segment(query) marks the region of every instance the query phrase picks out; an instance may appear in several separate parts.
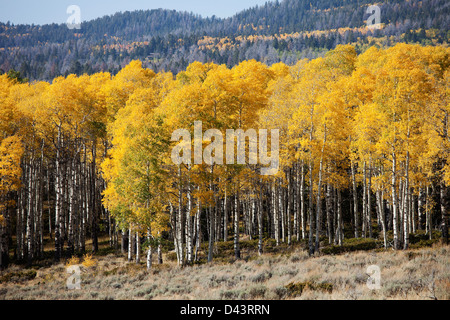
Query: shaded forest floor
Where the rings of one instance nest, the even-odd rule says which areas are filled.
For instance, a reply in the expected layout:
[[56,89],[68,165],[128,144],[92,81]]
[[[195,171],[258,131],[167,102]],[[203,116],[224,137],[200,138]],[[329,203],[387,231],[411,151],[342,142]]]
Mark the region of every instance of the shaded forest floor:
[[[107,239],[102,239],[99,253],[83,265],[83,258],[68,259],[58,264],[51,263],[50,258],[38,261],[29,268],[15,264],[0,274],[0,299],[70,300],[74,299],[91,300],[115,299],[119,300],[142,299],[232,300],[237,299],[247,300],[314,299],[336,299],[340,300],[355,299],[391,299],[450,300],[450,247],[436,243],[429,247],[398,251],[380,249],[376,241],[351,239],[337,255],[334,247],[330,246],[319,255],[309,257],[302,242],[289,246],[282,244],[277,247],[270,243],[265,243],[265,252],[261,257],[256,253],[255,240],[242,240],[241,260],[232,259],[232,242],[219,243],[215,251],[215,261],[209,264],[204,263],[204,251],[198,264],[183,268],[177,266],[173,252],[165,252],[163,265],[153,264],[152,270],[148,271],[145,264],[129,263],[124,255],[109,248]],[[81,290],[67,290],[68,273],[66,268],[69,263],[78,264],[81,270]],[[367,268],[372,265],[379,266],[381,273],[381,288],[376,290],[368,289],[367,282],[370,275]]]

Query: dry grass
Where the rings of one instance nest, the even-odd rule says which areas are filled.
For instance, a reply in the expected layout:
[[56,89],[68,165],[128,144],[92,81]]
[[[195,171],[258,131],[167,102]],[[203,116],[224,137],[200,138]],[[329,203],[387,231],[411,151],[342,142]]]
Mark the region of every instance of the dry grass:
[[[204,299],[208,300],[235,299],[254,300],[265,299],[269,300],[290,299],[334,299],[338,300],[357,299],[428,299],[450,300],[450,283],[449,246],[436,246],[429,248],[396,252],[392,251],[380,252],[357,252],[334,256],[327,255],[308,258],[306,253],[298,249],[288,254],[280,255],[267,254],[247,261],[237,261],[233,263],[224,263],[218,262],[183,268],[177,267],[175,263],[170,261],[162,265],[155,265],[151,271],[146,270],[146,266],[127,262],[124,257],[111,254],[95,260],[91,257],[84,257],[85,265],[80,264],[81,274],[81,290],[68,290],[66,284],[69,275],[64,263],[38,269],[34,278],[20,277],[21,272],[28,275],[25,269],[15,266],[0,274],[0,299],[34,299],[43,300],[74,299],[93,300],[117,299],[121,300],[140,299]],[[381,290],[370,290],[366,284],[368,278],[367,269],[371,265],[378,265],[381,270]],[[295,295],[292,288],[302,288]]]

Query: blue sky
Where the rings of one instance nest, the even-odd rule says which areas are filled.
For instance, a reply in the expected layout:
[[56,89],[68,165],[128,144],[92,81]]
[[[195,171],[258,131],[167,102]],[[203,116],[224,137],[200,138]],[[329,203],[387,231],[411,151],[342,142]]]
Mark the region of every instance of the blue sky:
[[9,21],[15,24],[28,24],[65,23],[70,15],[66,13],[67,9],[70,5],[79,5],[81,12],[81,20],[85,21],[106,15],[114,14],[119,11],[130,11],[142,9],[156,9],[160,8],[191,12],[202,15],[204,17],[215,15],[219,17],[229,17],[242,10],[258,5],[262,5],[268,0],[223,0],[219,1],[205,0],[123,0],[44,0],[40,1],[36,0],[0,0],[0,21],[5,22]]

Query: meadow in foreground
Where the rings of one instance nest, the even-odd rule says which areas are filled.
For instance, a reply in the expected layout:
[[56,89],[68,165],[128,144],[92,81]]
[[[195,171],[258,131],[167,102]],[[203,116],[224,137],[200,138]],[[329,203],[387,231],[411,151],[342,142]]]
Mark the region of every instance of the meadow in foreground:
[[[389,299],[446,300],[450,299],[450,266],[448,258],[450,247],[436,245],[431,248],[424,248],[399,252],[393,251],[363,251],[347,253],[339,255],[326,255],[310,257],[300,248],[280,254],[266,254],[236,261],[216,262],[181,268],[168,258],[163,265],[153,265],[152,270],[147,270],[145,264],[129,263],[123,255],[115,254],[95,257],[87,262],[80,258],[81,276],[81,290],[67,290],[67,262],[45,267],[26,269],[15,266],[0,274],[0,299],[74,300],[72,299],[93,300],[117,299],[122,300],[140,299],[165,300],[181,299],[192,300],[229,300],[240,299],[244,300],[317,299],[323,300],[330,299],[345,300],[352,299]],[[369,275],[366,268],[371,265],[379,266],[381,273],[381,288],[377,290],[368,289],[367,282]]]

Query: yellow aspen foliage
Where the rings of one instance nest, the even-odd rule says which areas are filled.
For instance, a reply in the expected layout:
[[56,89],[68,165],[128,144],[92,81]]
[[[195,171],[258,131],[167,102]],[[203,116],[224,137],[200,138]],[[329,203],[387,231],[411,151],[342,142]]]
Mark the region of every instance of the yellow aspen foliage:
[[77,256],[73,256],[69,259],[68,259],[65,265],[67,267],[79,265],[80,261],[80,260]]
[[86,254],[83,256],[83,260],[82,265],[87,268],[89,268],[97,265],[98,263],[98,262],[95,258],[94,259],[92,254]]
[[142,67],[142,62],[134,60],[121,70],[112,80],[105,83],[104,84],[101,89],[105,97],[108,117],[110,121],[114,120],[116,114],[120,109],[124,107],[128,99],[135,89],[144,87],[148,87],[151,81],[155,76],[155,73],[151,70]]
[[0,195],[4,195],[9,192],[18,190],[21,186],[21,177],[22,171],[20,165],[20,161],[23,154],[24,150],[22,142],[19,137],[15,136],[11,136],[6,138],[1,141],[0,146]]
[[[217,239],[228,241],[233,234],[235,255],[239,259],[239,238],[243,228],[246,235],[253,237],[258,229],[262,253],[262,238],[267,234],[283,241],[294,234],[306,240],[308,230],[310,254],[318,247],[325,232],[330,243],[341,244],[351,225],[355,237],[372,237],[372,225],[380,224],[386,247],[392,229],[396,249],[403,243],[407,247],[409,233],[422,223],[429,233],[446,216],[445,197],[450,183],[449,84],[450,50],[444,46],[424,47],[419,45],[399,44],[385,49],[371,47],[358,55],[354,46],[340,46],[313,60],[304,59],[291,66],[279,62],[270,66],[254,60],[244,61],[233,67],[211,63],[194,62],[177,74],[147,70],[140,61],[132,61],[113,77],[109,73],[55,78],[52,82],[18,83],[0,74],[0,199],[9,199],[0,204],[0,224],[10,223],[24,230],[51,214],[56,253],[65,243],[75,251],[83,247],[86,236],[100,228],[108,217],[111,235],[119,230],[138,237],[147,237],[149,259],[153,244],[161,245],[162,238],[173,240],[179,264],[194,263],[194,254],[203,254],[202,241],[208,240],[208,262],[212,259]],[[276,175],[266,177],[258,174],[261,162],[249,163],[249,151],[255,145],[245,142],[245,162],[225,163],[226,138],[220,146],[220,134],[238,130],[268,130],[268,145],[272,144],[271,129],[279,131],[279,169]],[[172,141],[172,134],[179,129],[192,138],[186,142],[191,161],[175,165],[171,152],[181,141]],[[39,227],[38,232],[18,239],[18,254],[26,255],[28,243],[39,243]],[[14,204],[11,200],[16,198],[19,211],[25,213],[16,217],[3,210]],[[92,256],[85,256],[83,264],[96,265]],[[37,188],[32,197],[27,197],[28,188]],[[200,143],[193,137],[197,133],[201,122]],[[205,39],[200,45],[212,45],[213,39]],[[232,148],[241,147],[234,136]],[[223,161],[206,162],[208,156]],[[441,214],[438,221],[436,211],[439,203]],[[315,232],[316,248],[311,244]]]

